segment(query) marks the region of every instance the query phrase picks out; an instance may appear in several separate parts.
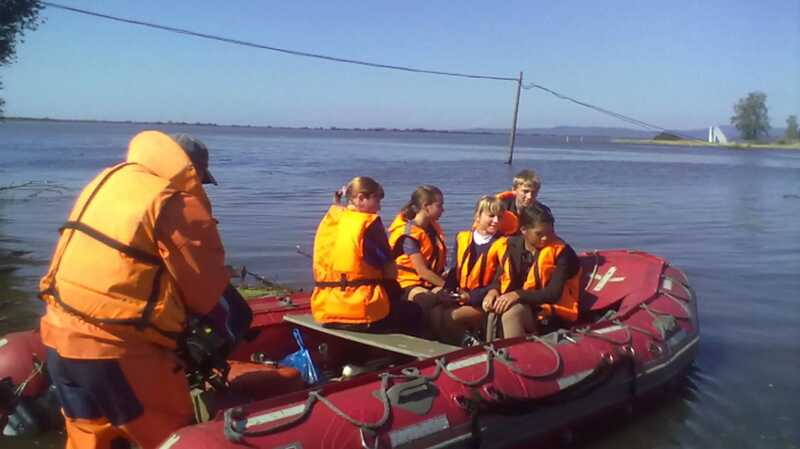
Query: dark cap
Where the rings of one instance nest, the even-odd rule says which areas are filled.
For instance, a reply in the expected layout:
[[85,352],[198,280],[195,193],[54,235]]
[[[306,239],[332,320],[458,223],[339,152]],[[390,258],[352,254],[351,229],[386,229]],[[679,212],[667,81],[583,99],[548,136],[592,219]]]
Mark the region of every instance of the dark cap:
[[212,184],[217,185],[217,181],[213,176],[208,169],[208,163],[209,159],[208,150],[205,144],[189,135],[180,133],[169,135],[185,152],[192,162],[198,172],[202,177],[201,183],[206,184]]

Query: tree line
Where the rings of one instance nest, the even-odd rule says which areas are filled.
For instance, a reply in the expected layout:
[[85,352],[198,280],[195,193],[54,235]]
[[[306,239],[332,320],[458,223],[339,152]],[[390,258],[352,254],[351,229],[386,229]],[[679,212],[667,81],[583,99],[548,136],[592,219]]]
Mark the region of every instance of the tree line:
[[[750,93],[745,97],[740,99],[734,106],[734,115],[730,117],[730,122],[736,127],[743,139],[753,141],[759,140],[761,136],[768,137],[770,128],[767,104],[767,96],[764,92],[756,91]],[[798,124],[796,115],[790,115],[786,121],[786,131],[781,143],[792,143],[798,140]]]
[[[7,65],[14,62],[16,53],[16,44],[23,41],[25,31],[31,31],[36,29],[40,22],[39,16],[42,6],[37,0],[2,0],[0,3],[0,67]],[[0,117],[4,116],[3,115],[5,100],[0,97]],[[2,90],[2,81],[0,81],[0,90]]]

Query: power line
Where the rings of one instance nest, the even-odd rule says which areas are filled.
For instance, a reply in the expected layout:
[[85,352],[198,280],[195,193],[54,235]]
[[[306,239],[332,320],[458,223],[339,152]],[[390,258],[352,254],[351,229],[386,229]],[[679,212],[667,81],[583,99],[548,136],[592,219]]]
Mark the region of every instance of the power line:
[[[288,49],[193,31],[175,27],[110,15],[45,1],[39,1],[42,5],[86,15],[175,33],[228,43],[272,51],[298,56],[384,69],[399,70],[408,72],[465,78],[520,82],[519,78],[451,72],[377,63]],[[610,116],[632,125],[660,131],[667,131],[667,129],[576,99],[535,83],[530,83],[520,86],[526,90],[535,88],[549,93],[559,98]]]
[[354,64],[371,67],[398,70],[412,72],[454,77],[507,81],[517,81],[517,78],[450,72],[415,68],[403,66],[390,65],[337,57],[282,48],[214,35],[168,26],[147,22],[104,14],[45,1],[39,2],[47,6],[105,19],[136,25],[192,36],[239,45],[268,50],[298,56],[307,57],[331,61]]
[[572,102],[584,107],[591,109],[604,114],[609,115],[618,119],[641,127],[653,129],[661,131],[666,131],[666,129],[657,125],[652,124],[608,110],[604,108],[581,101],[565,95],[535,83],[531,83],[523,85],[523,89],[528,90],[535,88],[549,93],[560,99]]

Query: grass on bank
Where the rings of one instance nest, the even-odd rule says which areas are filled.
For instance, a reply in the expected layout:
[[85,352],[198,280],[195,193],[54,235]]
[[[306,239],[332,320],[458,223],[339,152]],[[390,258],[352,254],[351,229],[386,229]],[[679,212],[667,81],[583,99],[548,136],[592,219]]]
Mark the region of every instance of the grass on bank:
[[800,149],[800,141],[786,144],[778,143],[760,143],[734,142],[725,144],[717,143],[713,143],[697,140],[663,140],[641,139],[612,139],[613,143],[629,144],[652,145],[678,146],[701,147],[729,148],[736,149]]

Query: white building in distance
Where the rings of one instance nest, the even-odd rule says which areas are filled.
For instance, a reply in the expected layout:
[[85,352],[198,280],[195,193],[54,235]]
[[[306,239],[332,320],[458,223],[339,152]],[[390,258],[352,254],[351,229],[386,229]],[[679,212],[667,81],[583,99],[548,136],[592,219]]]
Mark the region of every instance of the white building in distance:
[[724,144],[728,143],[728,139],[723,132],[718,126],[713,126],[708,128],[708,143],[715,143]]

